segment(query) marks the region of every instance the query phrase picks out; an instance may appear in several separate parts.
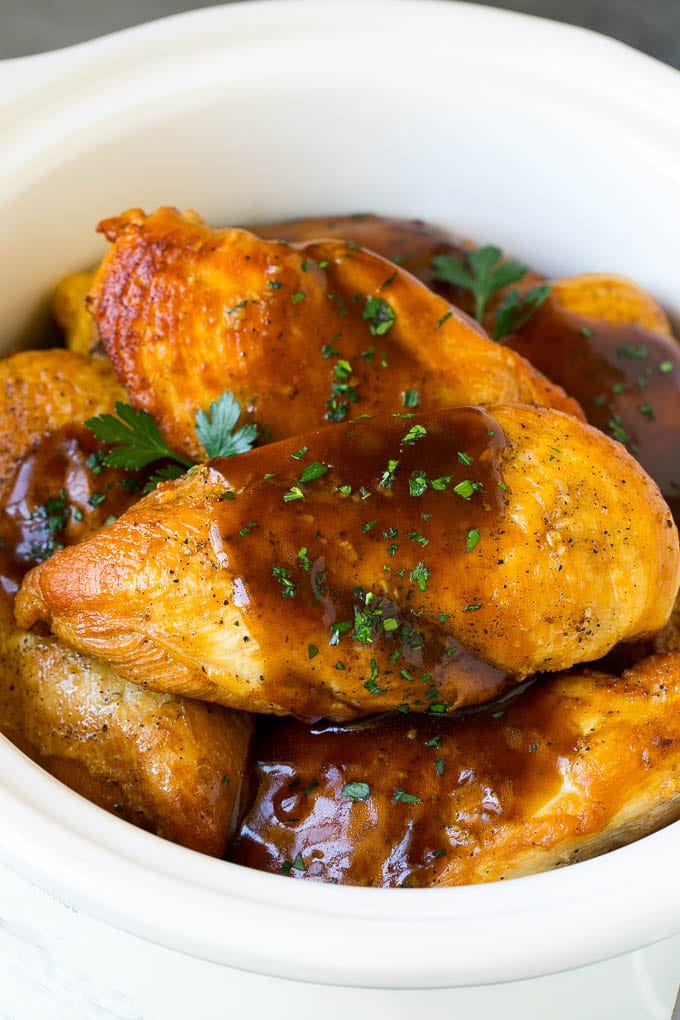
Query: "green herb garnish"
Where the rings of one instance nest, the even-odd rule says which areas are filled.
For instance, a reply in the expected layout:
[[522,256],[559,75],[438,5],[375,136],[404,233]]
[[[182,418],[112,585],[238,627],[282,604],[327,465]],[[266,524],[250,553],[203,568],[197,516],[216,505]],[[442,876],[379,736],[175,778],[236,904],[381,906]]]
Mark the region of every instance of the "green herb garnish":
[[350,782],[344,786],[340,795],[353,801],[366,800],[370,797],[371,792],[369,784],[365,782]]
[[362,318],[369,323],[369,327],[371,334],[381,336],[387,333],[396,320],[396,315],[393,309],[384,299],[371,297],[367,299]]
[[510,333],[516,332],[529,321],[550,295],[552,288],[548,285],[542,285],[531,288],[527,293],[520,297],[518,289],[514,288],[506,295],[498,308],[496,315],[496,323],[492,338],[498,341]]
[[407,804],[422,804],[422,799],[414,795],[406,793],[403,789],[397,788],[394,793],[394,802],[399,802]]
[[522,263],[512,260],[502,261],[502,252],[498,247],[487,246],[469,252],[466,256],[466,260],[450,255],[437,255],[432,261],[433,278],[472,292],[475,300],[475,317],[477,321],[482,322],[487,302],[493,293],[522,279],[527,274],[527,267]]

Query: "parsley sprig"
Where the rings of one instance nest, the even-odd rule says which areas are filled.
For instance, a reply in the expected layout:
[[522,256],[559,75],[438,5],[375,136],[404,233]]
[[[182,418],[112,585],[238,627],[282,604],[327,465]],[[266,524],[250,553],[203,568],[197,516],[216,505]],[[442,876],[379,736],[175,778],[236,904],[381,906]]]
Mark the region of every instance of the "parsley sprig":
[[[100,441],[112,446],[102,461],[107,466],[133,471],[142,470],[159,461],[171,462],[154,473],[146,488],[162,480],[178,477],[185,470],[194,466],[194,462],[171,449],[166,443],[154,418],[147,412],[122,402],[115,402],[115,415],[104,414],[88,419],[84,424]],[[257,436],[257,425],[250,423],[235,430],[241,409],[233,394],[227,390],[217,401],[212,402],[207,413],[201,410],[195,415],[196,433],[209,457],[230,457],[250,450]]]
[[494,246],[486,246],[469,252],[466,257],[469,268],[461,258],[449,255],[438,255],[433,258],[432,265],[434,278],[471,291],[475,300],[475,317],[477,321],[482,322],[487,302],[493,293],[522,279],[528,271],[527,266],[515,260],[503,260],[502,251]]
[[218,400],[211,403],[208,413],[201,410],[197,412],[195,419],[196,434],[204,447],[209,457],[230,457],[249,451],[252,447],[257,436],[257,426],[253,423],[246,424],[235,430],[241,411],[240,405],[231,392],[227,390]]
[[541,285],[532,288],[521,297],[516,287],[508,292],[499,306],[496,315],[496,323],[492,338],[498,341],[508,334],[515,332],[527,323],[546,300],[550,294],[552,288],[548,285]]

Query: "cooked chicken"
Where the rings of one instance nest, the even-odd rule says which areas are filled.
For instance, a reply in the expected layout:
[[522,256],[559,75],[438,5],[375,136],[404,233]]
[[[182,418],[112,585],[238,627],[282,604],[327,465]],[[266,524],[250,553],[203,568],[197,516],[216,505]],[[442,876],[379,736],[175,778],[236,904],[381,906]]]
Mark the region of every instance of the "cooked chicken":
[[465,403],[516,401],[554,406],[580,415],[577,405],[514,354],[489,341],[472,322],[411,277],[376,255],[340,241],[295,246],[264,241],[241,229],[213,230],[168,208],[147,216],[137,209],[99,225],[113,245],[98,271],[89,302],[103,345],[135,405],[154,415],[170,447],[200,460],[205,456],[195,432],[195,414],[230,389],[267,435],[275,439],[298,434],[327,420],[336,421],[377,410],[398,412],[410,398],[426,409]]
[[28,352],[0,361],[0,551],[0,729],[47,770],[90,799],[159,834],[208,853],[221,855],[238,816],[242,794],[242,776],[253,724],[247,716],[142,689],[119,679],[107,665],[80,655],[51,637],[36,636],[14,627],[11,598],[28,566],[45,559],[63,545],[77,542],[101,528],[109,514],[119,514],[139,497],[139,479],[102,465],[102,448],[81,422],[93,414],[112,411],[116,400],[125,398],[110,365],[63,350]]
[[0,361],[0,432],[2,439],[0,450],[0,500],[6,500],[9,486],[17,473],[17,463],[40,445],[46,434],[67,426],[81,423],[93,415],[112,410],[116,401],[126,401],[126,395],[110,365],[104,360],[96,360],[62,349],[20,352]]
[[60,280],[55,290],[53,301],[53,312],[56,322],[64,330],[66,343],[69,349],[81,354],[90,355],[97,352],[100,347],[99,339],[94,321],[86,307],[85,300],[94,280],[94,271],[72,273]]
[[256,750],[259,791],[230,858],[242,864],[295,877],[367,886],[460,885],[519,877],[585,859],[641,837],[680,816],[680,655],[657,655],[619,677],[588,671],[540,680],[510,703],[451,719],[392,716],[343,727],[309,728],[289,720],[263,732]]
[[[613,274],[593,273],[550,281],[529,270],[519,283],[504,287],[490,297],[483,324],[492,336],[495,331],[499,303],[515,285],[523,295],[539,283],[551,283],[552,293],[546,304],[504,342],[579,401],[589,421],[626,445],[656,481],[680,522],[680,459],[675,455],[680,441],[680,348],[674,341],[668,318],[657,302],[633,281]],[[474,299],[470,292],[435,278],[432,258],[445,254],[463,259],[472,245],[418,220],[401,220],[369,215],[303,219],[253,228],[259,235],[301,242],[330,236],[360,243],[399,264],[465,311],[474,313]]]
[[[367,214],[353,214],[327,217],[311,217],[251,226],[251,230],[261,237],[299,243],[332,238],[359,244],[393,262],[415,276],[450,302],[470,315],[475,315],[475,302],[471,291],[436,278],[432,258],[443,255],[461,259],[477,246],[471,242],[433,225],[417,219],[403,219]],[[503,287],[491,296],[488,305],[491,314],[485,319],[485,326],[493,332],[494,310],[510,287]],[[538,274],[528,269],[523,282],[530,286],[545,280]]]
[[0,589],[13,596],[25,571],[65,544],[76,543],[100,528],[111,515],[119,515],[139,497],[141,485],[138,478],[103,466],[103,448],[82,423],[93,414],[113,411],[116,400],[126,400],[110,364],[64,350],[40,350],[20,353],[0,361],[0,433],[4,437],[0,451]]
[[107,660],[123,676],[139,683],[255,711],[344,720],[398,707],[437,712],[488,700],[505,687],[539,670],[555,671],[600,657],[616,644],[658,632],[669,616],[680,578],[677,531],[656,487],[620,445],[568,415],[516,405],[500,405],[376,419],[329,428],[232,458],[215,460],[174,483],[164,485],[87,542],[61,552],[29,574],[17,599],[17,616],[23,627],[44,619],[69,645]]
[[[303,218],[249,227],[258,236],[298,243],[333,238],[357,243],[396,263],[470,314],[474,314],[474,300],[470,292],[436,278],[433,263],[435,256],[446,255],[462,259],[477,246],[422,220],[390,218],[371,214],[356,214],[339,216]],[[603,320],[612,324],[633,325],[672,338],[672,332],[667,316],[657,301],[631,280],[615,274],[592,273],[550,282],[562,308],[574,314]],[[489,314],[485,319],[485,325],[492,333],[499,296],[505,296],[514,283],[495,292],[488,303]],[[528,269],[521,282],[523,292],[539,283],[549,282],[545,277]]]
[[244,768],[255,723],[250,716],[182,698],[159,694],[122,681],[107,665],[76,653],[53,638],[26,633],[0,618],[0,731],[46,770],[95,803],[160,836],[210,855],[221,856],[240,818],[246,788]]
[[596,275],[557,281],[549,299],[524,326],[507,339],[507,343],[580,401],[589,421],[624,444],[659,485],[677,520],[680,514],[680,345],[673,339],[663,313],[655,314],[655,302],[629,282]]

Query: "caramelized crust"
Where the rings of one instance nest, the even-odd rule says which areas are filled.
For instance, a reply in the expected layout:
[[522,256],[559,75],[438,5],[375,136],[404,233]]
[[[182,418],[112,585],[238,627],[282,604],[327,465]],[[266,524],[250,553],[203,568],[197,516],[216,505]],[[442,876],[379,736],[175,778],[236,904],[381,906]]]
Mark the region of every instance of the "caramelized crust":
[[254,721],[247,715],[143,689],[120,680],[107,665],[72,651],[54,638],[29,634],[6,623],[0,625],[0,730],[46,770],[95,803],[160,836],[207,854],[221,857],[240,817],[245,791],[244,773]]
[[580,415],[577,405],[515,354],[489,341],[475,324],[402,270],[374,254],[339,241],[294,245],[264,241],[241,229],[214,230],[167,207],[149,216],[135,209],[99,225],[113,245],[97,273],[89,303],[104,347],[135,405],[152,413],[172,448],[200,460],[205,455],[195,434],[195,414],[230,389],[256,422],[275,440],[297,434],[322,423],[366,413],[403,409],[406,391],[416,390],[422,410],[471,402],[514,401],[552,406]]
[[652,656],[620,677],[587,671],[538,681],[508,705],[450,719],[393,716],[352,725],[309,728],[294,721],[279,723],[261,736],[256,751],[259,791],[230,857],[241,864],[298,878],[368,886],[451,886],[514,878],[576,862],[630,842],[680,817],[680,654]]
[[568,415],[517,405],[498,405],[339,425],[208,465],[154,492],[86,543],[60,552],[29,574],[17,599],[17,617],[24,627],[43,619],[69,645],[107,660],[122,675],[138,683],[254,711],[345,720],[401,706],[442,713],[459,706],[487,701],[508,685],[541,670],[555,671],[602,656],[617,643],[653,634],[666,624],[679,585],[678,534],[657,488],[621,446]]

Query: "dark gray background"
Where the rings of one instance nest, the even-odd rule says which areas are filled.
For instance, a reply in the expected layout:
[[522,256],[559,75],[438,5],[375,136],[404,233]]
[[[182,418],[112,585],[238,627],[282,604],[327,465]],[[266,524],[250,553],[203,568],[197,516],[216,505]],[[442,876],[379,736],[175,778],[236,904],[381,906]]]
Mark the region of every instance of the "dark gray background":
[[[0,0],[0,58],[24,55],[67,45],[128,26],[185,10],[217,5],[208,0],[52,0]],[[487,5],[502,7],[585,26],[616,37],[680,68],[680,0],[479,0]],[[324,0],[309,0],[320,4]]]

